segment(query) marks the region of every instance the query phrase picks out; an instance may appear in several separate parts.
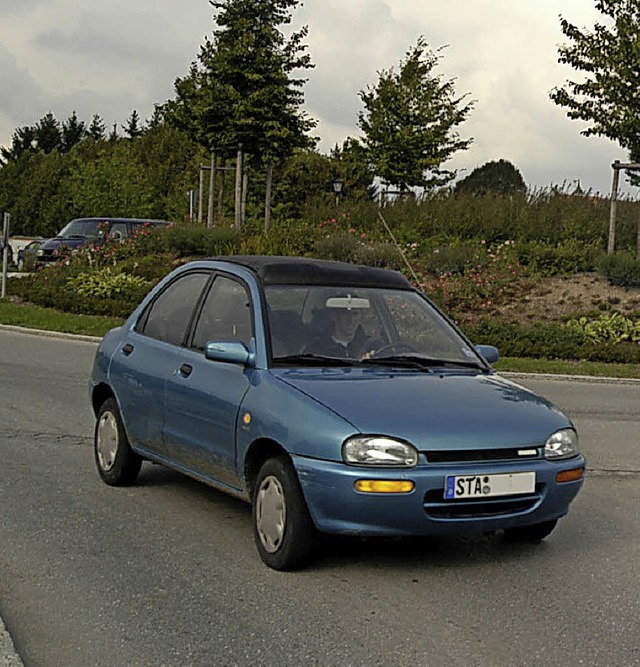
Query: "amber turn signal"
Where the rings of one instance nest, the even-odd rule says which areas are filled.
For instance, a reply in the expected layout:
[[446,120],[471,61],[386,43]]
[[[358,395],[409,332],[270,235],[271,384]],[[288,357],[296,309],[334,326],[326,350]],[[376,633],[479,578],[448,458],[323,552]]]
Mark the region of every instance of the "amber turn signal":
[[560,483],[577,481],[581,479],[584,473],[584,468],[580,468],[563,471],[556,474],[556,482]]
[[414,482],[406,480],[378,480],[365,479],[356,481],[354,486],[356,490],[365,493],[408,493],[412,491],[415,486]]

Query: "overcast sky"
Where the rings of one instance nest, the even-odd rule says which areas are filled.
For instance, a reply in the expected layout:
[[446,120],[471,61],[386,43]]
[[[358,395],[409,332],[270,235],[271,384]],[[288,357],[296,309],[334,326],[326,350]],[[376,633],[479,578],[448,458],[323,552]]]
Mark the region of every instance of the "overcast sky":
[[[563,41],[559,15],[589,30],[601,18],[593,0],[308,0],[294,15],[294,27],[309,25],[308,47],[316,68],[308,72],[305,110],[320,122],[315,133],[321,140],[319,147],[324,153],[348,136],[357,136],[358,91],[376,82],[378,70],[395,67],[422,34],[433,49],[447,45],[437,72],[455,81],[456,94],[468,93],[476,105],[468,120],[458,128],[462,137],[473,138],[472,148],[455,156],[446,166],[459,170],[460,177],[488,161],[504,158],[515,164],[530,187],[570,184],[579,179],[582,187],[606,194],[610,189],[612,160],[627,161],[627,154],[607,139],[581,137],[582,122],[569,120],[549,99],[549,91],[575,75],[572,69],[557,64],[557,45]],[[123,124],[135,108],[143,119],[149,117],[155,104],[172,97],[175,77],[185,75],[203,40],[214,28],[212,9],[206,0],[0,0],[0,145],[9,145],[14,129],[35,123],[50,110],[61,122],[75,110],[88,123],[96,112],[109,126]]]

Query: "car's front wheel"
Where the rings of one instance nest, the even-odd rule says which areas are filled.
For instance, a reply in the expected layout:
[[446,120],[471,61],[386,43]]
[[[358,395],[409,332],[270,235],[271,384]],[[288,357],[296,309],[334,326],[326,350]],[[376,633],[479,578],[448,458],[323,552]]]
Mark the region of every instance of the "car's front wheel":
[[100,476],[105,483],[114,486],[124,486],[131,485],[137,477],[141,467],[142,458],[131,449],[122,421],[117,404],[114,398],[108,398],[101,406],[98,412],[94,435],[94,449],[96,465]]
[[267,460],[260,469],[254,489],[252,509],[254,537],[259,554],[265,564],[276,570],[291,570],[302,565],[309,556],[314,545],[316,530],[306,504],[296,473],[288,459],[283,456]]
[[505,536],[508,540],[516,542],[527,542],[536,543],[543,540],[553,531],[557,524],[557,519],[527,526],[521,526],[505,530]]

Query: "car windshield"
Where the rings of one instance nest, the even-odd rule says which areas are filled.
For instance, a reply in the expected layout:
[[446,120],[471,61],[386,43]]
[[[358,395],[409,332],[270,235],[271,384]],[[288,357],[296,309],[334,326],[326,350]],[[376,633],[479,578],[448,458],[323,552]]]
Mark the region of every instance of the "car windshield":
[[102,235],[104,229],[106,229],[108,223],[100,220],[85,220],[80,219],[72,221],[65,226],[58,235],[59,237],[66,238],[96,238]]
[[270,285],[265,287],[273,360],[276,365],[349,365],[353,362],[362,363],[428,367],[442,365],[485,368],[484,364],[472,348],[438,311],[419,293],[409,290],[312,286]]

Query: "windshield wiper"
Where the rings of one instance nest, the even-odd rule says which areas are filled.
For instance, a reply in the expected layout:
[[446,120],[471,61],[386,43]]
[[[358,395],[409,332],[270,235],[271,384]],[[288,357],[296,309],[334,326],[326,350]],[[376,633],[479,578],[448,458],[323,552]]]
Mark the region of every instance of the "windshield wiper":
[[302,366],[309,366],[320,367],[324,366],[341,367],[350,367],[361,364],[358,360],[307,353],[303,354],[291,355],[274,357],[273,362],[279,364],[290,364]]
[[434,358],[418,355],[395,355],[363,360],[363,363],[387,366],[416,367],[423,368],[446,367],[471,368],[485,371],[489,370],[479,362],[471,360],[457,360]]

